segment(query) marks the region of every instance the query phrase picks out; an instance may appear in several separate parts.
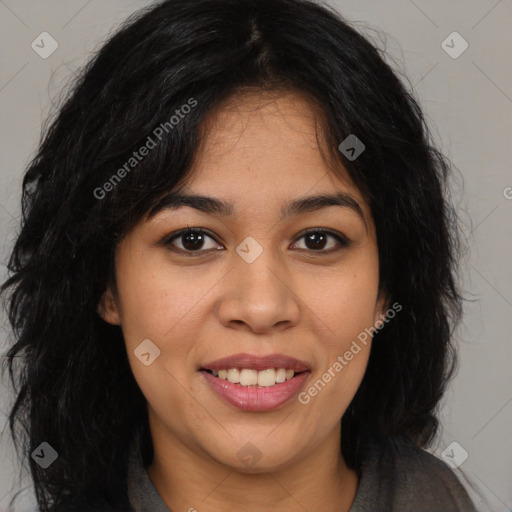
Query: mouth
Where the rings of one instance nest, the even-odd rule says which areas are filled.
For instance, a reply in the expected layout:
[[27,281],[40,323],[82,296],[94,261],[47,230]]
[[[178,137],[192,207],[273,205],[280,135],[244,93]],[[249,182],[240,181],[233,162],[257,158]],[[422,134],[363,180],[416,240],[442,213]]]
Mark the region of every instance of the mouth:
[[284,406],[292,401],[304,387],[311,371],[307,370],[295,373],[294,370],[281,368],[276,369],[272,368],[259,371],[251,369],[242,369],[233,368],[219,370],[201,369],[200,374],[215,397],[219,397],[226,404],[245,412],[259,412],[270,411]]
[[310,365],[305,361],[281,354],[255,355],[244,353],[239,353],[209,362],[200,367],[199,372],[211,390],[226,403],[244,411],[266,411],[278,408],[291,401],[300,391],[311,373]]

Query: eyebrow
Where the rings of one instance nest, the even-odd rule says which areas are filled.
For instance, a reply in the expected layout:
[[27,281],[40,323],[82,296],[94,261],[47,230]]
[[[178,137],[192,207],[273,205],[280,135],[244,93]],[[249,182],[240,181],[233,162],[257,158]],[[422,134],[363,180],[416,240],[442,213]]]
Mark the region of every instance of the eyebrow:
[[[315,211],[330,206],[337,206],[347,208],[354,212],[366,223],[362,209],[358,202],[350,195],[342,192],[335,192],[337,193],[307,196],[286,202],[281,209],[281,217],[284,218],[303,214]],[[184,206],[193,208],[207,214],[225,216],[235,216],[235,206],[231,203],[225,202],[217,198],[200,195],[191,195],[174,192],[169,194],[162,198],[152,210],[151,215],[156,214],[159,210],[168,209],[174,210]]]

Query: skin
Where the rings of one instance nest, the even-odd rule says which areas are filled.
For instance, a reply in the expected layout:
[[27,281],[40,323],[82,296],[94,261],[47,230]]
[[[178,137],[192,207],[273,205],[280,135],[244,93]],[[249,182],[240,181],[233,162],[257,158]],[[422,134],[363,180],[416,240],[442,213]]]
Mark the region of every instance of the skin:
[[[99,313],[109,323],[121,325],[133,374],[146,398],[155,457],[147,472],[169,509],[211,512],[230,510],[295,512],[304,510],[349,511],[359,485],[357,473],[347,468],[340,451],[340,419],[357,391],[366,369],[371,341],[305,406],[296,398],[272,411],[247,412],[231,406],[212,391],[198,369],[212,360],[242,352],[259,356],[279,352],[308,362],[311,372],[303,390],[307,390],[348,349],[360,333],[374,324],[386,310],[386,299],[379,294],[378,252],[374,225],[368,205],[343,168],[342,179],[334,177],[321,156],[315,132],[315,112],[307,100],[294,92],[275,95],[251,93],[232,98],[208,119],[207,134],[186,185],[186,192],[212,196],[235,204],[235,216],[208,215],[189,207],[163,210],[149,220],[142,220],[119,245],[116,254],[117,291],[107,290],[100,304]],[[339,191],[348,193],[360,204],[365,220],[348,207],[332,206],[283,219],[279,212],[284,203],[302,196]],[[209,230],[217,239],[206,237],[199,256],[185,257],[158,243],[162,238],[189,225]],[[311,227],[343,233],[351,242],[344,248],[331,236],[316,250],[300,232]],[[133,355],[137,345],[149,337],[162,352],[152,365],[145,366]],[[250,235],[264,250],[250,265],[235,252],[236,247]],[[236,454],[250,441],[262,455],[256,466],[248,468]],[[174,239],[174,248],[184,250],[187,238]]]

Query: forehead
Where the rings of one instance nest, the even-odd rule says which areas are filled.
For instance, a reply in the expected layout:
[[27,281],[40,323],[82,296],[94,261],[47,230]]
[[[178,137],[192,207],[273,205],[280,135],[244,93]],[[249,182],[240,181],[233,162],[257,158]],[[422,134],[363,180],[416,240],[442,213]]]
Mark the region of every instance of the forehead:
[[[255,196],[275,199],[279,197],[303,196],[317,188],[323,191],[339,191],[350,192],[360,203],[365,201],[340,161],[331,162],[322,127],[322,113],[314,102],[299,93],[283,91],[247,92],[234,95],[209,115],[200,131],[200,144],[186,184],[197,193],[225,196],[229,192],[234,201]],[[332,170],[332,164],[337,168],[336,175]]]

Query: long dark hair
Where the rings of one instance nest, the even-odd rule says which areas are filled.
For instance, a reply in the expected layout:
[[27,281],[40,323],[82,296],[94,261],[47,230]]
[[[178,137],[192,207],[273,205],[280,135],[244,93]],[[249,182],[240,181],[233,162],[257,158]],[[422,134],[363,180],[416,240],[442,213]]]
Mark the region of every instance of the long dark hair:
[[[146,402],[131,373],[120,327],[107,324],[97,314],[98,303],[108,284],[114,284],[114,251],[119,241],[142,219],[157,212],[162,197],[185,180],[200,141],[200,129],[207,115],[233,94],[246,89],[298,91],[310,99],[320,115],[327,146],[334,161],[342,162],[370,205],[378,237],[381,288],[403,311],[375,334],[366,376],[342,420],[342,451],[349,467],[358,468],[360,444],[369,436],[405,435],[422,447],[431,441],[437,430],[436,409],[456,362],[450,336],[460,316],[461,302],[455,273],[459,243],[457,220],[446,198],[450,164],[435,148],[418,103],[373,44],[328,7],[306,0],[167,0],[134,15],[113,35],[83,70],[46,132],[23,180],[22,223],[8,266],[10,274],[2,288],[15,338],[4,362],[17,396],[8,419],[14,441],[29,462],[40,510],[52,511],[76,496],[115,502],[110,490],[125,480],[126,448],[136,431],[143,432],[147,458],[151,458],[151,442],[147,426]],[[58,451],[58,461],[43,471],[29,454],[44,441]],[[364,143],[365,151],[355,160],[346,157],[337,146],[352,133]],[[150,136],[156,146],[127,170],[126,163],[146,142]],[[169,120],[184,105],[193,105],[176,123]]]

